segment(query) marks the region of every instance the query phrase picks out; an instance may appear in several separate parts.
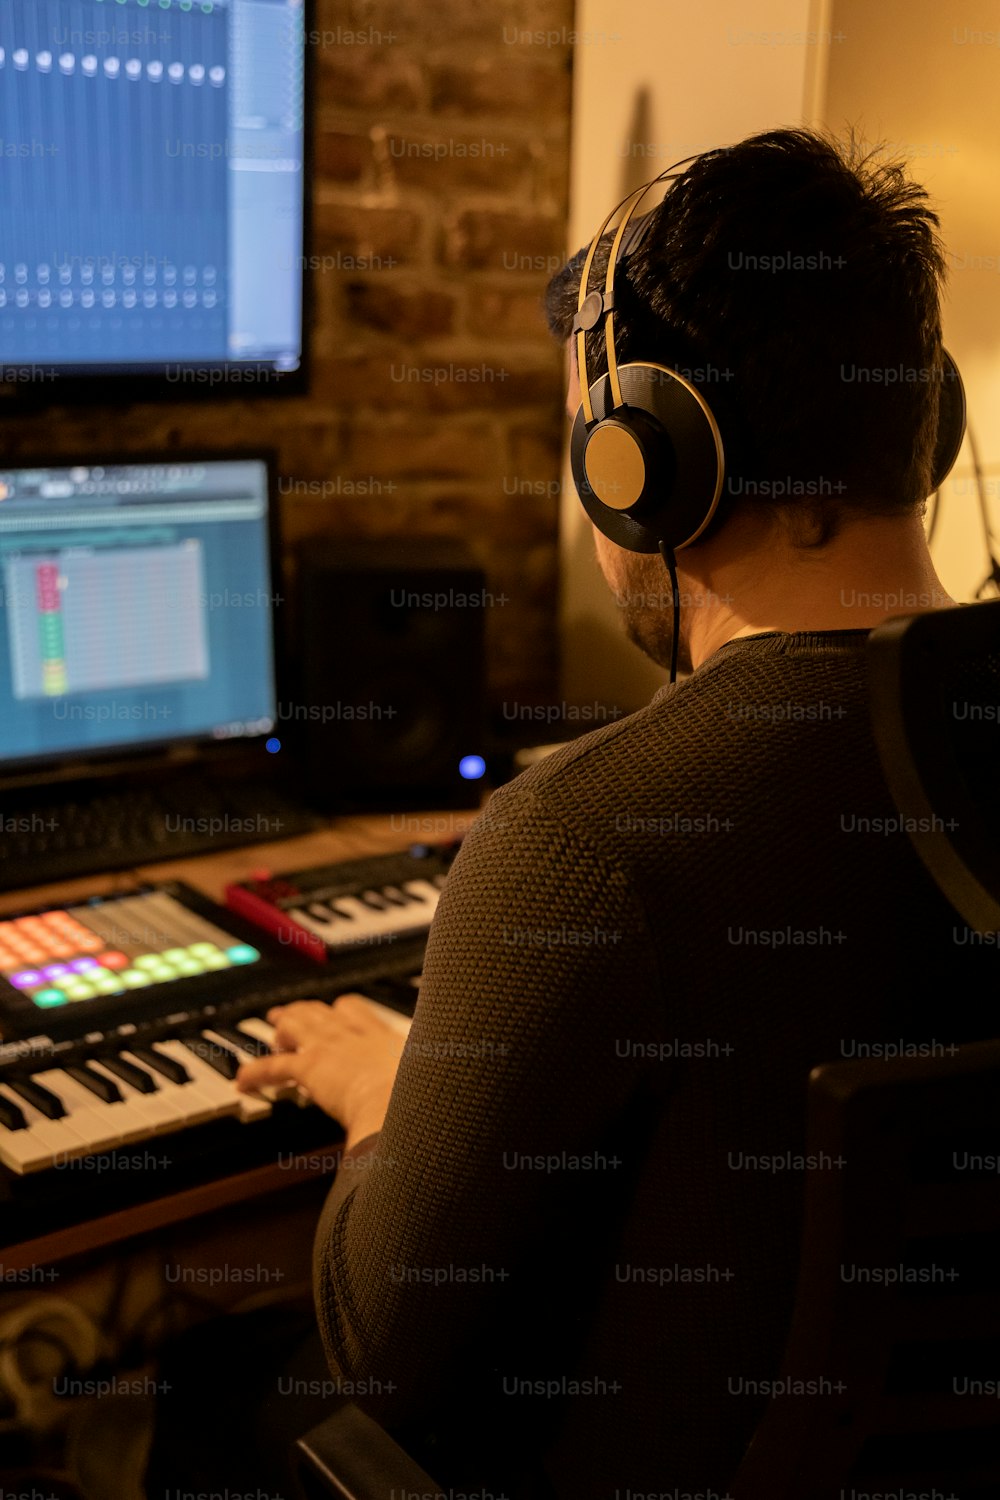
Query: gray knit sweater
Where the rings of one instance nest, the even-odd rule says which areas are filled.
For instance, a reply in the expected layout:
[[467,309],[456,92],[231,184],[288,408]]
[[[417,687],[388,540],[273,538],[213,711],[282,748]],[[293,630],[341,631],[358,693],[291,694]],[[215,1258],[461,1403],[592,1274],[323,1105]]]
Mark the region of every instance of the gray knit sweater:
[[315,1284],[322,1335],[341,1388],[423,1454],[438,1479],[481,1495],[625,1498],[626,1493],[724,1492],[767,1400],[758,1385],[777,1375],[792,1304],[798,1255],[806,1079],[814,1063],[855,1055],[859,1043],[979,1036],[971,1016],[976,968],[992,957],[955,940],[965,929],[939,895],[895,819],[871,737],[863,631],[761,635],[728,642],[682,684],[662,689],[645,709],[574,742],[497,792],[460,849],[430,933],[420,1000],[384,1126],[339,1170],[316,1236]]

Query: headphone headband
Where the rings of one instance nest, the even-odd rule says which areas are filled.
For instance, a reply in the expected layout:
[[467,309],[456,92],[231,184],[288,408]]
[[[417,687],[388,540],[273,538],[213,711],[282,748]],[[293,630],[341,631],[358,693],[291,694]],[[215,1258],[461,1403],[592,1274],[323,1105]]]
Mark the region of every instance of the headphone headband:
[[[581,379],[581,391],[585,419],[588,425],[594,421],[586,356],[586,335],[603,316],[608,371],[616,407],[623,404],[614,344],[614,284],[618,262],[638,244],[639,235],[630,236],[623,256],[622,245],[630,221],[638,205],[650,190],[660,182],[676,179],[683,175],[674,169],[699,158],[699,153],[678,160],[653,179],[626,195],[606,217],[590,245],[580,279],[577,313],[573,326],[577,336],[577,361]],[[591,271],[598,247],[609,224],[622,209],[626,210],[615,236],[609,255],[604,292],[589,290]],[[648,232],[649,216],[640,233]]]

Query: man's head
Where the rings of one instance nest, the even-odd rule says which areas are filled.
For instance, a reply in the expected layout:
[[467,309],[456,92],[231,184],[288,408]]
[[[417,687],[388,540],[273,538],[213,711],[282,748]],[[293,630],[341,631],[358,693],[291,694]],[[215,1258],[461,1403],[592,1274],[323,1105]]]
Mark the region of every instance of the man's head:
[[[620,361],[647,360],[676,369],[701,391],[718,418],[726,449],[727,481],[714,529],[744,507],[788,520],[802,541],[818,547],[835,537],[843,520],[859,515],[904,515],[918,509],[928,494],[937,423],[941,363],[939,291],[945,263],[925,194],[896,163],[805,130],[775,130],[699,157],[671,187],[645,233],[616,274],[615,345]],[[546,296],[550,325],[559,338],[569,338],[585,250],[552,280]],[[592,382],[607,370],[601,326],[587,335],[588,376]],[[603,283],[611,237],[607,234],[596,255],[590,287]]]

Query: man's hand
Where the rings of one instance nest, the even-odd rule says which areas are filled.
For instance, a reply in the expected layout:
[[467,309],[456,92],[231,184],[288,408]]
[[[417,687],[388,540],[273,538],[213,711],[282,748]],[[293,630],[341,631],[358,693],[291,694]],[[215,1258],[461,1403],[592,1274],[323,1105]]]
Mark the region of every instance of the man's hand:
[[347,1136],[345,1151],[381,1128],[405,1039],[375,1013],[361,995],[349,994],[337,998],[331,1006],[318,1001],[299,1001],[268,1011],[267,1019],[276,1029],[273,1054],[241,1065],[235,1084],[240,1091],[251,1092],[265,1086],[293,1082],[302,1086],[316,1104],[344,1126]]

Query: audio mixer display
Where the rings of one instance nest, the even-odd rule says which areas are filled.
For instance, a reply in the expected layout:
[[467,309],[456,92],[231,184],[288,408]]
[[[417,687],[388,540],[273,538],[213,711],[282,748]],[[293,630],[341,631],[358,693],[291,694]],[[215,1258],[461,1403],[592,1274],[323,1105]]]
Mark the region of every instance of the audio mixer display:
[[0,199],[0,340],[8,366],[39,363],[65,373],[134,370],[181,380],[183,368],[253,362],[264,374],[297,369],[301,354],[301,321],[305,32],[301,0],[0,0],[0,136],[5,183]]
[[0,972],[7,984],[41,1011],[170,984],[179,980],[253,964],[262,958],[259,950],[211,922],[164,890],[151,890],[0,920]]

